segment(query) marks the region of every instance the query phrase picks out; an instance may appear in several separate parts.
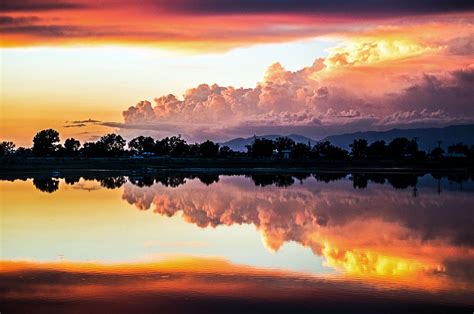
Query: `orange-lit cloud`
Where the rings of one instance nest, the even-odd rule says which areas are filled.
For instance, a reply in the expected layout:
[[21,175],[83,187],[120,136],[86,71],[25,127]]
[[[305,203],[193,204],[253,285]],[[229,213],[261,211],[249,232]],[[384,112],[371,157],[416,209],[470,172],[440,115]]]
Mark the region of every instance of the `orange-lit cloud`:
[[247,88],[202,84],[186,91],[182,98],[170,94],[155,98],[154,102],[142,101],[123,112],[124,124],[113,124],[125,130],[134,129],[154,131],[161,135],[183,133],[192,139],[217,138],[228,138],[238,136],[249,136],[248,132],[262,134],[279,132],[285,134],[300,133],[317,138],[333,133],[342,133],[361,129],[385,129],[397,126],[433,126],[474,121],[474,113],[471,100],[474,96],[471,88],[473,75],[472,52],[467,51],[473,40],[474,29],[471,25],[455,24],[446,24],[452,34],[444,36],[442,40],[432,34],[443,31],[435,24],[421,25],[417,30],[411,26],[382,29],[352,38],[329,50],[328,57],[316,59],[312,65],[293,72],[286,70],[279,62],[269,66],[265,78],[253,88]]
[[[327,265],[342,271],[350,276],[392,281],[414,286],[428,285],[432,289],[442,289],[450,282],[466,289],[472,289],[472,283],[465,277],[470,270],[460,266],[474,256],[469,223],[463,223],[469,214],[461,205],[472,201],[469,193],[452,195],[447,193],[440,197],[433,191],[424,190],[422,196],[414,198],[403,191],[381,186],[362,192],[344,184],[290,186],[286,189],[267,187],[257,189],[244,185],[241,179],[228,178],[212,185],[211,189],[195,181],[190,181],[176,189],[158,185],[140,188],[126,183],[123,198],[143,211],[152,207],[154,212],[170,217],[180,213],[184,220],[202,227],[215,227],[220,225],[253,224],[261,233],[264,244],[272,251],[277,251],[287,242],[294,241],[312,249],[314,253],[324,257]],[[449,217],[449,208],[459,208],[455,215]]]

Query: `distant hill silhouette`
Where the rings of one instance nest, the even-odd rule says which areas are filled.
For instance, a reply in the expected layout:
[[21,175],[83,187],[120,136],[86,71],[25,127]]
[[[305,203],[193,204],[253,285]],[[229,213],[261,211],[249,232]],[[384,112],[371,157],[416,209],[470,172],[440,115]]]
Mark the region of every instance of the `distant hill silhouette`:
[[438,141],[442,141],[441,147],[446,150],[448,146],[459,142],[462,142],[468,145],[474,145],[474,124],[467,125],[456,125],[440,128],[426,128],[404,129],[394,129],[387,131],[376,131],[358,132],[347,134],[328,136],[321,141],[329,141],[334,145],[347,149],[354,139],[366,139],[370,143],[379,140],[383,140],[387,143],[398,137],[405,137],[411,139],[416,137],[420,150],[430,150],[438,146]]
[[[405,137],[411,139],[416,137],[420,150],[430,150],[438,146],[438,141],[442,141],[441,147],[447,151],[447,146],[460,142],[470,145],[474,145],[474,124],[468,124],[466,125],[456,125],[439,128],[394,129],[386,131],[373,131],[359,132],[337,135],[332,135],[320,140],[319,141],[329,141],[334,145],[349,150],[349,145],[356,139],[366,139],[370,143],[379,140],[383,140],[388,143],[398,137]],[[235,151],[246,151],[246,145],[249,145],[254,141],[254,136],[246,138],[236,138],[220,144],[222,146],[226,145]],[[297,143],[303,143],[307,144],[309,140],[313,146],[318,141],[301,135],[296,134],[286,135]],[[263,135],[256,138],[264,138],[274,140],[279,137],[284,137],[284,135]]]
[[[252,144],[254,140],[254,136],[246,138],[236,138],[226,142],[219,144],[222,146],[229,146],[232,150],[237,151],[247,151],[245,146]],[[255,136],[258,138],[264,138],[272,140],[278,139],[276,138],[281,137],[287,137],[293,140],[298,143],[302,143],[306,144],[310,141],[313,146],[317,141],[313,139],[301,135],[293,134],[289,135],[271,135]]]

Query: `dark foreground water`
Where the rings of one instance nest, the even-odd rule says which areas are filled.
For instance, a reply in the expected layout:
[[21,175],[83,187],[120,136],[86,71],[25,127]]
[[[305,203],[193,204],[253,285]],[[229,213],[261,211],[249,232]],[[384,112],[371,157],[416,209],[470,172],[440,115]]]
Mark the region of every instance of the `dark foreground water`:
[[474,182],[466,175],[375,174],[323,173],[222,175],[201,173],[130,173],[116,176],[104,171],[64,175],[60,173],[8,176],[0,176],[0,237],[0,313],[118,313],[122,312],[203,313],[281,312],[400,313],[472,313],[474,309]]

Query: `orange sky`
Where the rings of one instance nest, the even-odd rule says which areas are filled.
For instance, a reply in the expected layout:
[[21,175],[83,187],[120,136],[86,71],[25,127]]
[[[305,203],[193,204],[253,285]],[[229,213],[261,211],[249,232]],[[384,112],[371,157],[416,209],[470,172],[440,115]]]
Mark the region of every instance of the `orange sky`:
[[[421,0],[395,4],[390,2],[371,5],[343,0],[332,2],[307,1],[296,4],[286,0],[275,1],[270,4],[257,1],[149,1],[134,3],[118,0],[97,1],[76,0],[64,1],[30,0],[20,2],[7,0],[0,6],[1,60],[1,92],[0,139],[11,140],[28,147],[36,131],[51,127],[59,130],[63,139],[72,136],[84,141],[93,140],[104,133],[115,131],[129,138],[140,133],[146,133],[157,137],[180,133],[190,140],[226,140],[232,137],[272,132],[299,133],[316,138],[332,133],[360,130],[361,126],[371,129],[384,129],[395,126],[437,125],[472,122],[474,115],[465,84],[472,72],[473,6],[467,1],[427,4]],[[148,99],[147,116],[135,104]],[[80,127],[71,121],[100,120]],[[220,87],[206,91],[204,84],[211,86],[216,82]],[[173,93],[177,98],[159,98]],[[279,61],[283,67],[269,66]],[[429,88],[436,81],[435,91]]]

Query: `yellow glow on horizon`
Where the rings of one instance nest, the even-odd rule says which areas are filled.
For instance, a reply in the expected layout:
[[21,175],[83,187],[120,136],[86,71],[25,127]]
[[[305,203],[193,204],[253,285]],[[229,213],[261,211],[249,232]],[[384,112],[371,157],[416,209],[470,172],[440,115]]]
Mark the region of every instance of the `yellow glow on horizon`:
[[[1,67],[1,77],[0,140],[12,140],[19,146],[29,146],[35,133],[44,128],[54,128],[59,131],[62,139],[73,136],[85,142],[89,137],[116,131],[112,128],[94,126],[78,129],[64,128],[65,121],[93,119],[102,121],[123,122],[122,111],[142,100],[148,100],[152,102],[154,98],[172,93],[181,98],[185,91],[202,83],[212,84],[216,83],[222,86],[254,87],[263,76],[268,65],[272,62],[280,61],[291,69],[297,69],[311,63],[318,54],[323,54],[325,48],[333,45],[333,40],[325,38],[321,40],[315,39],[281,44],[263,45],[209,53],[201,51],[197,52],[169,50],[148,46],[104,45],[100,46],[84,45],[7,48],[0,49]],[[271,50],[274,59],[268,58]]]

